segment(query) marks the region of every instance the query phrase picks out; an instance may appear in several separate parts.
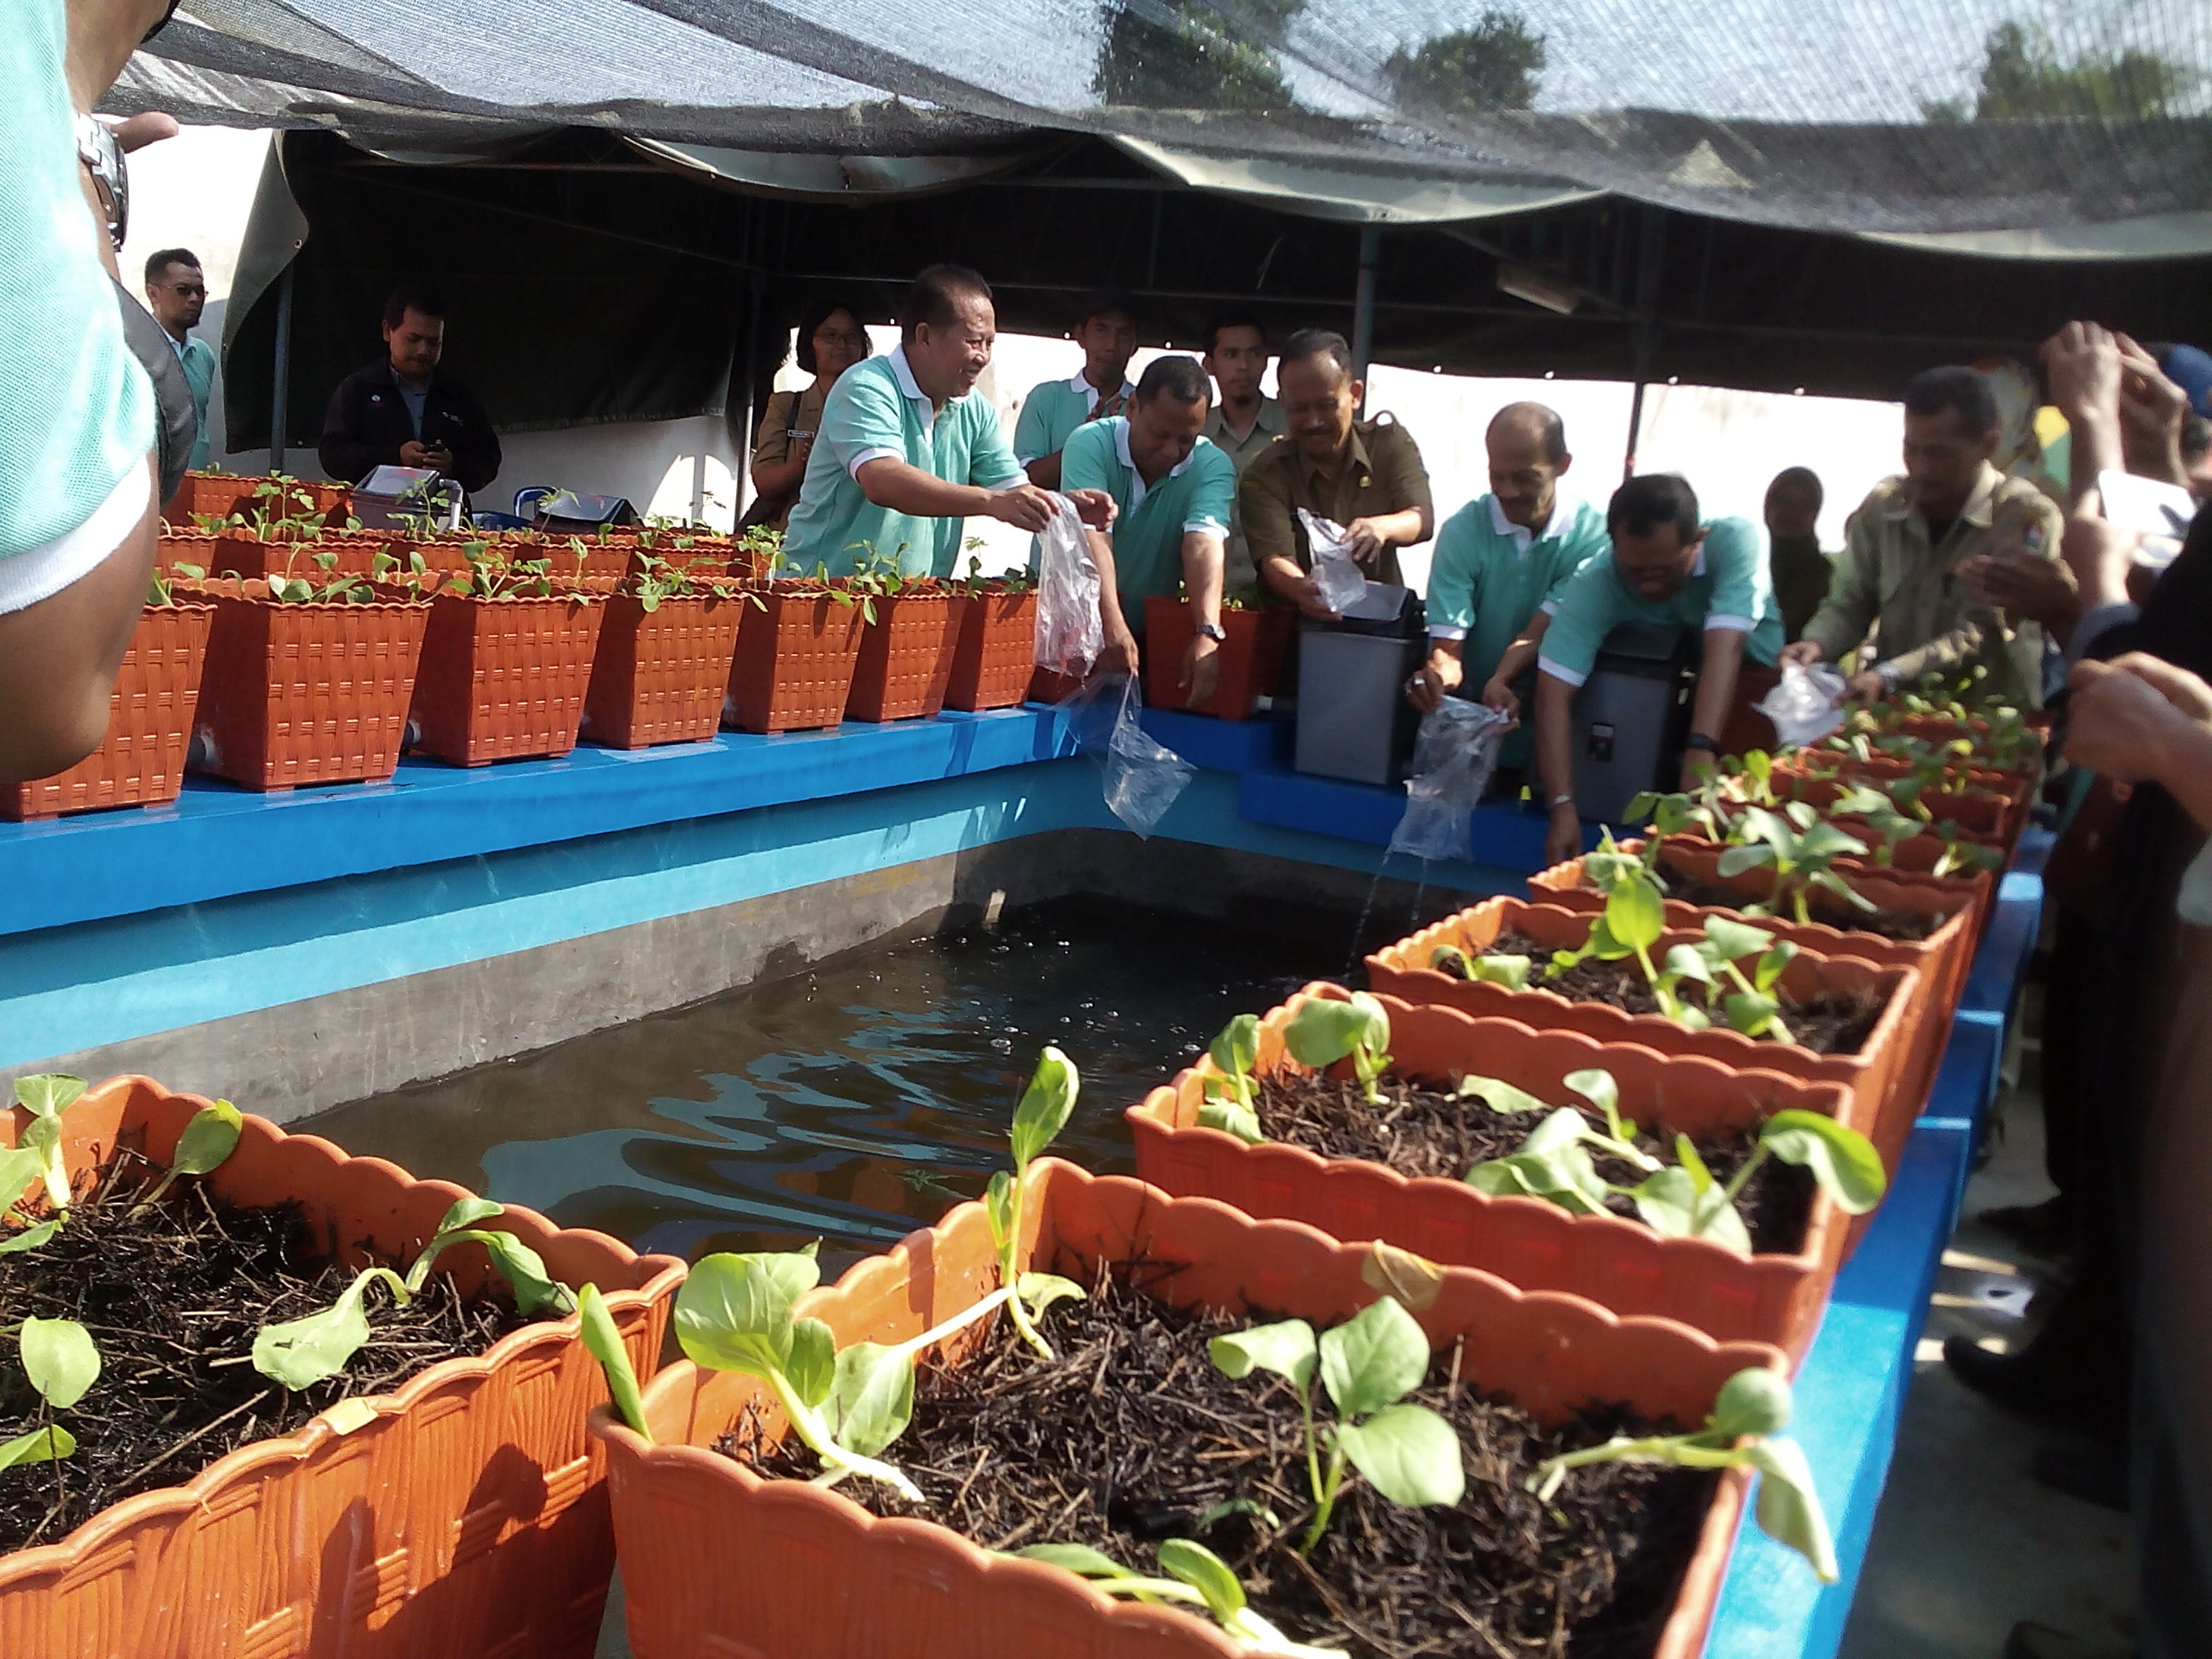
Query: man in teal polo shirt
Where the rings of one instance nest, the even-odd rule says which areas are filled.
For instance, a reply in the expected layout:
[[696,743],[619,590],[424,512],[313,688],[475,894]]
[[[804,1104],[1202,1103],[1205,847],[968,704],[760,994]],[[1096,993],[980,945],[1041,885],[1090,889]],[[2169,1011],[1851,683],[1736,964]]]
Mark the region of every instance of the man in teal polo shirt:
[[[1516,720],[1550,617],[1540,606],[1559,599],[1579,568],[1609,547],[1602,515],[1562,489],[1559,480],[1572,465],[1560,416],[1540,403],[1516,403],[1498,412],[1485,434],[1492,489],[1448,520],[1438,532],[1426,596],[1431,653],[1408,688],[1408,701],[1425,714],[1462,685],[1478,689],[1480,702]],[[1528,747],[1525,732],[1516,731],[1500,753],[1503,764],[1525,766]]]
[[1137,638],[1146,632],[1145,599],[1152,594],[1173,598],[1180,582],[1191,599],[1197,625],[1178,680],[1194,706],[1212,697],[1217,678],[1224,544],[1237,481],[1234,460],[1199,434],[1211,403],[1208,379],[1196,359],[1171,355],[1150,364],[1127,404],[1128,415],[1086,423],[1069,439],[1060,475],[1064,488],[1103,491],[1118,507],[1111,532],[1090,532],[1093,558],[1100,571],[1104,643],[1099,666],[1109,672],[1133,672],[1138,665]]
[[148,258],[143,272],[148,307],[169,339],[189,386],[197,416],[198,432],[188,462],[192,470],[204,470],[211,454],[207,419],[216,362],[214,351],[204,341],[192,338],[191,331],[199,325],[207,298],[206,283],[199,261],[188,249],[171,248],[158,251]]
[[1719,751],[1745,659],[1771,667],[1784,644],[1782,621],[1771,589],[1764,529],[1747,520],[1731,517],[1701,525],[1694,489],[1679,476],[1656,474],[1632,477],[1611,497],[1606,520],[1613,550],[1583,567],[1553,604],[1540,652],[1536,703],[1536,750],[1551,815],[1546,845],[1547,862],[1560,862],[1581,851],[1581,823],[1576,809],[1571,754],[1571,703],[1612,629],[1623,621],[1647,621],[1703,629],[1703,657],[1680,787],[1694,787],[1700,770]]
[[[917,276],[901,311],[902,343],[885,356],[868,359],[842,374],[824,404],[821,426],[782,544],[785,562],[805,572],[823,565],[831,575],[849,575],[874,551],[896,559],[904,574],[945,577],[952,573],[967,516],[988,516],[1034,533],[1059,511],[1053,494],[1025,481],[989,402],[971,394],[990,358],[995,337],[995,313],[989,287],[978,274],[943,264]],[[1094,491],[1069,492],[1087,522],[1109,523],[1112,503]]]
[[1071,379],[1042,381],[1030,392],[1017,417],[1012,451],[1031,482],[1045,489],[1057,489],[1061,482],[1062,452],[1068,440],[1087,422],[1123,415],[1132,391],[1126,372],[1139,344],[1133,300],[1121,290],[1103,289],[1085,296],[1073,337],[1085,356],[1084,365]]

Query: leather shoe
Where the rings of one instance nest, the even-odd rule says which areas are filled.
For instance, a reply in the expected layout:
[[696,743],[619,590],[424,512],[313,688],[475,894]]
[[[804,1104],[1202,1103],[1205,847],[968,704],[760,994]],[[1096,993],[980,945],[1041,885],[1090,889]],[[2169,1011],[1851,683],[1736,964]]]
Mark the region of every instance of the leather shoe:
[[2035,1343],[2016,1353],[1998,1354],[1981,1347],[1968,1335],[1954,1334],[1945,1339],[1942,1352],[1946,1364],[1960,1382],[1993,1402],[2031,1418],[2063,1427],[2086,1428],[2102,1420],[2107,1405],[2081,1365],[2072,1359],[2057,1358]]

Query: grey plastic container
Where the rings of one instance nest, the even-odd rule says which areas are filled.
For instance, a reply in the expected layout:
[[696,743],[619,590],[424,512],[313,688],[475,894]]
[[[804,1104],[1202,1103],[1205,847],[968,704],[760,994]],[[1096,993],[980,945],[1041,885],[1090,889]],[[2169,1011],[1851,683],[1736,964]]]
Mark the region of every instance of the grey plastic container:
[[1300,627],[1294,769],[1304,773],[1388,787],[1403,779],[1419,718],[1406,701],[1405,684],[1425,655],[1422,606],[1405,588],[1370,582],[1366,599],[1337,623],[1304,623]]
[[1588,679],[1571,701],[1571,751],[1577,809],[1584,818],[1618,825],[1634,795],[1650,789],[1671,790],[1676,782],[1692,709],[1698,630],[1633,621],[1620,624],[1607,635]]

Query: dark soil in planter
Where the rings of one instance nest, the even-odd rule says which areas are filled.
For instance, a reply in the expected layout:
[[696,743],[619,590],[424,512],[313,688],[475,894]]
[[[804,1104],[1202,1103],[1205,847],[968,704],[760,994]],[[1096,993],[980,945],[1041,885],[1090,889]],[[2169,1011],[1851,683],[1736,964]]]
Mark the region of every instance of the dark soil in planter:
[[[1547,976],[1552,951],[1526,936],[1510,930],[1501,933],[1483,955],[1527,955],[1531,960],[1529,988],[1552,991],[1571,1000],[1605,1003],[1630,1014],[1659,1014],[1660,1008],[1639,964],[1632,957],[1618,963],[1585,959],[1563,975]],[[1886,1003],[1877,994],[1867,992],[1819,998],[1809,1003],[1783,1002],[1782,1016],[1796,1042],[1816,1055],[1856,1054],[1881,1018]],[[1463,977],[1456,963],[1449,959],[1438,969],[1453,977]],[[1702,1002],[1702,988],[1688,983],[1682,993]],[[1717,1006],[1713,1011],[1715,1027],[1726,1029]]]
[[[885,1453],[927,1495],[917,1506],[873,1480],[848,1479],[837,1489],[878,1516],[912,1516],[949,1526],[988,1549],[1078,1540],[1152,1576],[1159,1540],[1195,1537],[1231,1565],[1259,1611],[1297,1642],[1345,1646],[1361,1659],[1469,1654],[1646,1659],[1671,1608],[1714,1490],[1711,1474],[1614,1464],[1573,1473],[1550,1504],[1540,1504],[1522,1485],[1543,1458],[1614,1434],[1675,1431],[1602,1407],[1551,1431],[1515,1406],[1448,1384],[1449,1354],[1440,1355],[1418,1398],[1454,1423],[1466,1458],[1468,1492],[1456,1509],[1400,1510],[1349,1474],[1327,1533],[1309,1559],[1294,1552],[1312,1511],[1296,1395],[1279,1378],[1227,1379],[1206,1358],[1211,1335],[1266,1321],[1177,1312],[1129,1286],[1146,1275],[1142,1265],[1100,1280],[1087,1302],[1056,1305],[1043,1323],[1059,1358],[1042,1362],[999,1317],[963,1364],[922,1370],[913,1425]],[[764,1447],[757,1419],[744,1418],[717,1448],[775,1478],[809,1478],[817,1465],[800,1442]],[[1204,1526],[1213,1505],[1255,1499],[1280,1523],[1239,1512]],[[1316,1416],[1331,1411],[1317,1382]]]
[[[368,1293],[372,1336],[342,1374],[296,1395],[259,1374],[248,1357],[258,1328],[330,1307],[354,1276],[329,1261],[333,1241],[319,1237],[295,1206],[241,1210],[210,1195],[198,1180],[179,1179],[157,1208],[133,1216],[131,1210],[161,1173],[127,1150],[112,1158],[56,1237],[37,1249],[0,1256],[0,1304],[10,1322],[26,1316],[76,1319],[88,1328],[103,1361],[100,1378],[76,1407],[56,1418],[77,1440],[76,1453],[64,1461],[0,1471],[0,1552],[58,1541],[106,1507],[137,1493],[181,1484],[237,1447],[293,1431],[342,1398],[390,1393],[412,1376],[447,1358],[479,1354],[525,1322],[505,1294],[459,1300],[447,1275],[435,1271],[410,1308],[397,1309],[384,1289]],[[22,1376],[13,1337],[0,1350],[0,1439],[36,1429],[44,1405]]]
[[[1361,1158],[1380,1163],[1405,1176],[1462,1180],[1473,1164],[1515,1153],[1542,1119],[1540,1114],[1494,1113],[1481,1101],[1387,1077],[1382,1084],[1385,1104],[1369,1103],[1357,1082],[1279,1072],[1260,1078],[1259,1117],[1268,1136],[1332,1158]],[[1806,1170],[1769,1158],[1753,1176],[1737,1202],[1758,1251],[1790,1253],[1801,1248],[1815,1184]],[[1747,1129],[1721,1139],[1696,1141],[1697,1149],[1717,1180],[1725,1183],[1757,1149],[1757,1132]],[[1624,1159],[1594,1152],[1598,1173],[1616,1186],[1633,1186],[1644,1175]],[[1640,1125],[1635,1145],[1668,1164],[1676,1162],[1672,1135],[1661,1138]],[[1603,1116],[1577,1100],[1558,1103],[1576,1104],[1593,1128],[1604,1132]],[[1637,1218],[1632,1201],[1618,1195],[1607,1206],[1628,1219]]]

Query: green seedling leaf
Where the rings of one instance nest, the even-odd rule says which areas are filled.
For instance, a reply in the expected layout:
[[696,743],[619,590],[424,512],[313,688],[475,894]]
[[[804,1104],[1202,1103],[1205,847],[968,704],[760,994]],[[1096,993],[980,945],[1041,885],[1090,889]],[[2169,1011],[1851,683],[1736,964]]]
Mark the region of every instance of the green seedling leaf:
[[1198,1113],[1199,1126],[1227,1133],[1249,1144],[1258,1145],[1265,1142],[1267,1138],[1255,1112],[1235,1100],[1224,1097],[1212,1097],[1202,1102]]
[[1037,1066],[1016,1110],[1012,1135],[1017,1173],[1026,1171],[1028,1164],[1050,1145],[1066,1124],[1079,1097],[1079,1082],[1077,1068],[1059,1048],[1048,1046],[1042,1049]]
[[1640,1218],[1656,1232],[1667,1237],[1700,1237],[1747,1258],[1753,1253],[1750,1234],[1726,1192],[1709,1182],[1701,1190],[1695,1176],[1685,1167],[1669,1167],[1653,1172],[1632,1190],[1631,1196]]
[[21,1146],[36,1155],[50,1204],[58,1212],[69,1209],[72,1197],[66,1163],[60,1146],[62,1124],[58,1117],[41,1115],[27,1126],[21,1138]]
[[601,1366],[607,1381],[611,1398],[627,1425],[637,1433],[651,1441],[638,1382],[629,1351],[605,1301],[595,1285],[586,1283],[579,1294],[580,1331],[585,1346]]
[[1737,1372],[1723,1385],[1709,1422],[1713,1431],[1729,1442],[1746,1436],[1762,1437],[1778,1433],[1788,1427],[1793,1414],[1792,1390],[1787,1379],[1776,1371],[1754,1366]]
[[1247,1013],[1233,1018],[1216,1037],[1207,1051],[1216,1066],[1233,1077],[1243,1077],[1249,1074],[1258,1060],[1260,1020],[1256,1015]]
[[1671,983],[1686,979],[1710,986],[1713,981],[1716,963],[1708,953],[1713,948],[1707,942],[1696,945],[1679,945],[1669,947],[1663,960],[1662,976]]
[[1498,954],[1476,957],[1471,963],[1469,977],[1476,981],[1498,985],[1510,990],[1519,991],[1527,989],[1531,969],[1531,958],[1524,955]]
[[1565,1086],[1589,1100],[1612,1123],[1618,1123],[1618,1086],[1611,1073],[1601,1068],[1586,1068],[1565,1075],[1562,1080]]
[[1266,1505],[1250,1498],[1235,1498],[1218,1503],[1210,1507],[1201,1514],[1196,1524],[1196,1529],[1204,1533],[1237,1515],[1246,1515],[1271,1529],[1279,1530],[1282,1523],[1275,1512]]
[[67,1410],[76,1404],[99,1377],[102,1362],[91,1336],[83,1326],[72,1320],[26,1317],[19,1334],[20,1356],[26,1378],[48,1405],[58,1410]]
[[538,1253],[512,1235],[496,1231],[468,1229],[449,1236],[449,1242],[472,1240],[483,1245],[495,1267],[507,1280],[514,1294],[518,1309],[526,1318],[544,1312],[564,1314],[573,1310],[574,1299],[567,1287],[551,1277]]
[[235,1149],[242,1133],[243,1116],[237,1108],[227,1100],[218,1100],[196,1112],[179,1139],[171,1164],[171,1174],[204,1176],[222,1165]]
[[986,1213],[996,1248],[1002,1253],[1011,1246],[1013,1221],[1012,1205],[1013,1177],[1008,1171],[999,1170],[991,1176],[985,1195]]
[[1461,1445],[1450,1425],[1436,1413],[1419,1404],[1398,1403],[1385,1407],[1359,1424],[1339,1423],[1334,1430],[1335,1443],[1378,1491],[1393,1503],[1409,1507],[1456,1504],[1464,1493],[1465,1480]]
[[1759,994],[1738,992],[1728,995],[1723,999],[1722,1010],[1731,1029],[1743,1036],[1754,1038],[1771,1034],[1778,1040],[1787,1040],[1778,1020],[1779,1003],[1773,997]]
[[59,1231],[62,1224],[58,1220],[49,1220],[0,1238],[0,1255],[14,1254],[40,1248],[51,1240]]
[[1163,1541],[1157,1549],[1161,1567],[1176,1578],[1198,1591],[1215,1620],[1227,1626],[1245,1610],[1247,1601],[1243,1587],[1226,1564],[1203,1546],[1188,1540],[1172,1539]]
[[1471,1075],[1462,1078],[1455,1091],[1456,1098],[1479,1097],[1494,1113],[1509,1115],[1553,1110],[1550,1103],[1501,1079]]
[[440,1236],[453,1233],[475,1226],[477,1223],[495,1218],[503,1214],[505,1206],[499,1202],[476,1196],[466,1196],[454,1202],[440,1223],[438,1231]]
[[1045,1543],[1024,1547],[1012,1553],[1019,1558],[1052,1565],[1086,1577],[1109,1578],[1133,1577],[1139,1576],[1094,1548],[1078,1543]]
[[1773,865],[1777,856],[1774,848],[1763,844],[1730,846],[1723,851],[1717,862],[1718,873],[1723,878],[1731,878],[1750,869]]
[[1209,1342],[1208,1356],[1215,1368],[1231,1379],[1243,1380],[1256,1369],[1282,1376],[1303,1390],[1310,1386],[1317,1364],[1316,1335],[1308,1322],[1295,1319],[1217,1336]]
[[83,1079],[64,1073],[46,1073],[18,1078],[14,1085],[15,1100],[40,1119],[54,1120],[84,1093],[88,1085]]
[[56,1425],[22,1434],[0,1445],[0,1470],[24,1464],[60,1461],[75,1454],[77,1443],[67,1430]]
[[[0,1154],[0,1210],[9,1208],[21,1198],[33,1183],[40,1180],[46,1168],[46,1157],[40,1148],[26,1144]],[[39,1121],[35,1120],[29,1128],[36,1129]]]
[[838,1444],[863,1456],[875,1456],[897,1439],[910,1423],[914,1406],[915,1370],[910,1353],[861,1341],[835,1354],[835,1376],[824,1418]]
[[1066,1278],[1048,1273],[1026,1273],[1018,1276],[1015,1286],[1015,1294],[1026,1305],[1032,1318],[1041,1318],[1050,1307],[1061,1301],[1086,1299],[1087,1292],[1080,1285]]
[[836,1379],[838,1356],[834,1332],[824,1322],[811,1318],[797,1318],[792,1322],[788,1352],[783,1370],[793,1393],[808,1407],[820,1407],[829,1399]]
[[1628,951],[1650,949],[1664,933],[1666,922],[1663,895],[1652,882],[1641,876],[1618,884],[1608,896],[1602,917],[1611,938]]
[[1379,1412],[1419,1386],[1431,1361],[1428,1339],[1411,1314],[1395,1300],[1386,1297],[1372,1304],[1354,1318],[1322,1334],[1319,1340],[1320,1374],[1340,1415],[1352,1419]]
[[1690,1176],[1694,1191],[1701,1194],[1712,1188],[1717,1183],[1696,1148],[1686,1134],[1678,1133],[1675,1139],[1675,1149],[1678,1164]]
[[1805,1456],[1796,1443],[1785,1437],[1759,1441],[1747,1449],[1750,1462],[1761,1472],[1754,1513],[1763,1531],[1802,1554],[1822,1583],[1835,1583],[1839,1576],[1832,1541]]
[[1707,940],[1714,945],[1723,959],[1735,962],[1767,950],[1774,942],[1773,935],[1766,930],[1724,917],[1715,915],[1705,918],[1705,931]]
[[[1322,1070],[1352,1054],[1363,1042],[1379,1048],[1388,1046],[1388,1019],[1377,1006],[1362,1007],[1358,1001],[1313,997],[1304,1003],[1285,1029],[1285,1043],[1294,1059],[1310,1069]],[[1373,1036],[1373,1024],[1379,1017],[1383,1032],[1378,1042]]]
[[1840,1208],[1855,1216],[1872,1210],[1886,1191],[1887,1178],[1880,1155],[1864,1135],[1820,1114],[1794,1109],[1778,1112],[1766,1121],[1760,1133],[1760,1146],[1784,1161],[1806,1168]]
[[1587,1127],[1578,1109],[1563,1106],[1552,1112],[1515,1153],[1473,1166],[1465,1179],[1478,1190],[1494,1196],[1525,1195],[1545,1199],[1577,1213],[1594,1214],[1601,1211],[1609,1189],[1596,1172],[1582,1139]]
[[1798,951],[1799,947],[1790,941],[1778,941],[1759,960],[1753,975],[1755,989],[1762,993],[1771,992]]
[[811,1255],[720,1253],[706,1256],[693,1266],[677,1297],[673,1322],[685,1355],[703,1367],[769,1377],[787,1364],[793,1340],[793,1303],[818,1281],[818,1267]]
[[363,1305],[368,1285],[382,1269],[371,1269],[358,1277],[331,1306],[296,1320],[264,1327],[257,1334],[251,1352],[256,1370],[295,1391],[310,1387],[341,1371],[372,1334]]

